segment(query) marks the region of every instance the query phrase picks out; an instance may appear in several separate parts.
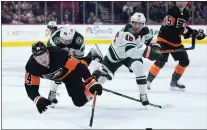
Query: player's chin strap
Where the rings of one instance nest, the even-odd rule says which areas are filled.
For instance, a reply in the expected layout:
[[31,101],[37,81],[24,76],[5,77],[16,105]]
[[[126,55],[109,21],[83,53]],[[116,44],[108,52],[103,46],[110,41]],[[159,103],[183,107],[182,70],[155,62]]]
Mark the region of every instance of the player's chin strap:
[[196,47],[195,46],[196,35],[192,35],[191,39],[192,37],[192,46],[188,48],[172,49],[173,50],[161,50],[161,53],[166,53],[179,52],[188,50],[192,50]]
[[[141,102],[141,100],[128,96],[114,91],[104,88],[103,89],[104,91],[109,92],[122,97],[127,98],[131,100],[133,100],[137,102]],[[173,106],[169,104],[163,105],[163,106],[150,103],[149,104],[149,105],[157,108],[163,109],[167,108],[171,108]]]

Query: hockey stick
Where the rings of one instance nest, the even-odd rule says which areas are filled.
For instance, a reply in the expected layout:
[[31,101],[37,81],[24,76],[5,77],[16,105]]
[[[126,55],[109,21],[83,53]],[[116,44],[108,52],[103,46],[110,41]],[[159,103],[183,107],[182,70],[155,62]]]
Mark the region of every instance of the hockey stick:
[[182,48],[169,50],[162,50],[161,53],[166,53],[179,52],[188,50],[192,50],[196,47],[195,46],[196,35],[192,35],[192,46],[188,48]]
[[[128,96],[114,91],[104,88],[103,89],[104,91],[112,93],[119,96],[133,100],[139,102],[141,102],[141,100]],[[164,106],[154,104],[150,103],[149,104],[149,105],[157,108],[163,109],[172,107],[172,105],[168,104]]]
[[95,108],[96,102],[96,97],[97,95],[95,90],[94,96],[92,108],[92,111],[90,121],[89,126],[92,127],[94,115]]

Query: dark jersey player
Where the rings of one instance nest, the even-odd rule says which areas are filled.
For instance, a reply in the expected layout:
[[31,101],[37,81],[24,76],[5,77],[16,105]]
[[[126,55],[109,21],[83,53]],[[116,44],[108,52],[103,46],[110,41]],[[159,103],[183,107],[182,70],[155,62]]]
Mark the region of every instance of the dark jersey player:
[[[73,56],[78,59],[87,66],[91,63],[92,60],[96,60],[100,62],[102,61],[102,57],[99,53],[99,51],[94,48],[92,48],[88,54],[84,57],[85,53],[85,48],[84,37],[76,30],[70,25],[65,25],[65,27],[58,28],[55,21],[50,21],[48,24],[47,28],[50,30],[51,34],[51,36],[48,41],[47,44],[48,47],[52,47],[50,46],[61,48],[66,50],[70,52],[72,56]],[[50,92],[48,97],[54,104],[51,105],[51,107],[54,107],[57,102],[58,102],[56,98],[56,93],[58,88],[59,82],[50,82]]]
[[[189,38],[193,35],[195,35],[198,40],[201,40],[205,38],[205,34],[197,31],[190,28],[187,24],[189,17],[189,13],[185,8],[187,4],[187,2],[176,2],[176,6],[175,6],[168,10],[168,11],[165,17],[157,38],[157,42],[161,45],[161,50],[184,48],[181,41],[181,35],[183,35],[184,39]],[[174,59],[175,61],[179,61],[179,62],[176,66],[174,71],[172,75],[172,79],[170,85],[170,89],[173,90],[185,90],[185,85],[181,84],[178,82],[180,78],[183,74],[185,70],[185,69],[189,64],[189,60],[188,55],[186,51],[181,51],[183,52],[176,52],[170,53]],[[150,87],[151,83],[158,74],[160,70],[165,64],[168,61],[169,53],[165,53],[160,56],[162,57],[155,61],[155,62],[151,67],[147,78],[148,82],[148,89],[150,89]]]
[[98,96],[102,94],[102,86],[96,82],[96,80],[92,78],[92,77],[87,67],[83,64],[77,59],[73,57],[66,51],[56,47],[46,47],[42,42],[38,42],[32,45],[32,53],[33,53],[30,57],[26,65],[25,84],[26,91],[30,99],[35,102],[37,108],[39,112],[40,113],[44,112],[47,108],[48,105],[51,105],[51,101],[41,96],[39,92],[40,78],[50,79],[49,80],[62,82],[64,83],[69,96],[71,97],[74,104],[76,106],[80,107],[84,105],[93,98],[93,95],[96,90]]

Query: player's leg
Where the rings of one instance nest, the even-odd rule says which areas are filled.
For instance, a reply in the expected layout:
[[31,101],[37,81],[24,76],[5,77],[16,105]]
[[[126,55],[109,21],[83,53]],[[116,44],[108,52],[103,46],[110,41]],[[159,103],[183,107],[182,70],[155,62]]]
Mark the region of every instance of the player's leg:
[[122,64],[122,61],[116,62],[115,63],[110,60],[109,60],[108,56],[105,56],[103,59],[102,65],[101,63],[99,67],[99,68],[94,71],[92,75],[93,75],[100,84],[104,84],[106,80],[112,80],[112,78],[114,74],[121,65],[122,67],[123,62]]
[[99,49],[95,46],[93,49],[92,47],[90,51],[87,55],[87,56],[80,58],[79,58],[82,63],[88,66],[91,62],[93,60],[100,62],[104,61],[103,60],[103,57]]
[[[70,97],[71,97],[74,104],[76,106],[80,107],[84,105],[93,98],[93,94],[96,90],[98,95],[101,95],[102,91],[102,86],[96,82],[95,78],[94,80],[88,69],[85,65],[81,64],[78,64],[75,70],[67,77],[67,81],[65,82],[66,88]],[[82,82],[82,77],[84,80],[84,82]]]
[[183,52],[179,52],[171,53],[171,54],[175,61],[179,60],[178,61],[180,62],[176,65],[173,75],[172,73],[172,79],[170,84],[171,88],[169,89],[174,90],[179,90],[183,91],[185,90],[185,86],[182,84],[181,84],[178,82],[181,77],[185,71],[185,69],[189,64],[189,60],[188,55],[186,51],[181,51]]
[[151,84],[156,77],[159,73],[160,69],[162,69],[167,61],[168,61],[169,54],[167,52],[166,54],[162,54],[160,58],[154,62],[154,63],[151,67],[148,74],[147,79],[147,87],[150,91],[151,87]]
[[57,94],[57,90],[58,86],[62,83],[59,81],[57,81],[53,82],[55,81],[50,81],[50,91],[48,97],[48,98],[52,103],[51,107],[53,108],[56,106],[54,105],[58,103],[57,97],[56,99]]
[[124,65],[132,70],[132,71],[136,76],[136,82],[138,86],[140,94],[140,100],[142,101],[142,105],[148,105],[149,103],[147,95],[147,81],[146,76],[144,72],[144,67],[143,62],[141,58],[140,59],[136,59],[126,58],[124,61]]
[[[148,74],[147,79],[147,87],[150,91],[151,87],[151,84],[156,77],[159,73],[159,72],[164,66],[167,61],[168,61],[169,53],[164,53],[166,54],[161,54],[161,56],[158,60],[157,59],[151,67]],[[161,45],[161,50],[164,50],[173,49],[175,48],[165,43],[161,42],[158,43]]]

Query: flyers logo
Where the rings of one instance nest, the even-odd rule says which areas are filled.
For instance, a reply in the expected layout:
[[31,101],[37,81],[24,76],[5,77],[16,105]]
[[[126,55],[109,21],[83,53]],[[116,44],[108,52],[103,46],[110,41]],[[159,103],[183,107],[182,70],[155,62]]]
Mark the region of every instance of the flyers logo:
[[185,27],[186,21],[186,20],[179,18],[178,17],[177,22],[176,28],[180,28]]
[[48,79],[53,80],[58,77],[62,74],[63,70],[62,68],[61,68],[57,70],[52,73],[46,74],[47,75],[42,75],[42,77]]

